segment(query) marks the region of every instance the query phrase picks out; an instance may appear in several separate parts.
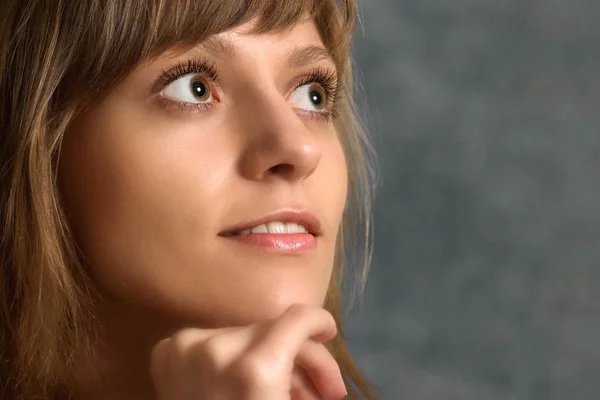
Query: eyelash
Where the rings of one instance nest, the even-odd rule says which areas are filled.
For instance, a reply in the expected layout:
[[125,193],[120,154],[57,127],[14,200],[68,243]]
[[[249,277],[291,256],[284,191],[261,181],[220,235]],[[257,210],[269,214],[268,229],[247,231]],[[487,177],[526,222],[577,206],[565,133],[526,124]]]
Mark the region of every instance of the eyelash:
[[[318,112],[314,111],[301,110],[302,113],[312,117],[330,122],[338,117],[339,113],[339,102],[343,89],[342,83],[338,81],[337,73],[333,70],[321,67],[317,67],[293,86],[292,92],[305,85],[316,83],[320,85],[323,89],[327,99],[326,109]],[[184,76],[192,74],[202,74],[210,83],[218,86],[221,79],[215,64],[200,58],[193,58],[185,62],[178,64],[172,68],[163,72],[155,84],[162,90],[176,80]],[[208,103],[191,103],[183,102],[160,96],[161,101],[168,107],[174,107],[186,113],[191,114],[198,111],[208,111],[214,106],[214,102]]]
[[330,122],[339,116],[339,101],[343,92],[343,87],[340,81],[338,83],[338,77],[336,72],[332,70],[320,67],[316,67],[309,75],[304,77],[299,83],[294,85],[293,91],[303,86],[313,83],[317,83],[324,89],[327,100],[326,109],[319,112],[307,111],[312,117],[323,118],[328,122]]
[[[218,85],[220,81],[220,77],[217,69],[214,63],[210,63],[206,60],[193,58],[185,62],[178,64],[170,69],[163,72],[155,84],[161,91],[171,83],[184,76],[192,74],[201,74],[208,80],[210,84],[214,84]],[[161,102],[167,107],[172,107],[189,114],[199,111],[209,111],[214,105],[214,103],[188,103],[179,101],[162,96],[160,96]]]

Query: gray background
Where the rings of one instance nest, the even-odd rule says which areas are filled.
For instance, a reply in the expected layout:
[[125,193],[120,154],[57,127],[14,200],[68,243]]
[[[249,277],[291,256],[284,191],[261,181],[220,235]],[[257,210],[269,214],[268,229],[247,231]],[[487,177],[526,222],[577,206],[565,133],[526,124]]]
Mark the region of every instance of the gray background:
[[363,370],[382,388],[382,399],[512,399],[575,400],[600,399],[600,154],[600,0],[362,0],[363,33],[356,40],[355,58],[362,71],[369,126],[379,152],[382,178],[375,209],[375,259],[362,306],[351,314],[348,332],[350,346]]

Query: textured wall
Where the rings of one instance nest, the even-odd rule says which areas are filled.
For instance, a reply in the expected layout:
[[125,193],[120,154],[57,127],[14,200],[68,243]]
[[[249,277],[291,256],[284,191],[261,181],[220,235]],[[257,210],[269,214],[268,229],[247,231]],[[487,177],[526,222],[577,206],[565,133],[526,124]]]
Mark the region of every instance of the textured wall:
[[349,332],[350,344],[361,366],[383,390],[383,399],[600,400],[600,0],[361,0],[364,32],[356,40],[356,60],[364,76],[365,99],[370,107],[369,123],[380,157],[382,179],[376,205],[375,260],[362,307],[352,313]]

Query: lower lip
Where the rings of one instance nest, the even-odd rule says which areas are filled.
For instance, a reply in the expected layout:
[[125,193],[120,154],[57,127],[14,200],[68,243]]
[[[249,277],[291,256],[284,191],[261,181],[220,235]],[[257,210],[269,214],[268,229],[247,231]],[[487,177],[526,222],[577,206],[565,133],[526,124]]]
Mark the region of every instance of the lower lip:
[[290,234],[251,233],[251,234],[228,236],[227,238],[246,244],[256,246],[268,250],[290,253],[303,252],[311,250],[316,247],[316,238],[311,234],[304,233]]

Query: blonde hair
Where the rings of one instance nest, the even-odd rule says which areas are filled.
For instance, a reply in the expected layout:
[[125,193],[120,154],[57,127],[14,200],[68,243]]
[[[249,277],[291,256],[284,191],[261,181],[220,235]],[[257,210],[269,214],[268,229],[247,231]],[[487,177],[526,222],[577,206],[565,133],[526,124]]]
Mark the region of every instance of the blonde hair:
[[349,172],[349,196],[338,244],[334,270],[325,306],[336,318],[341,333],[330,343],[330,350],[339,363],[352,398],[361,394],[370,400],[375,396],[373,388],[354,363],[344,343],[342,323],[344,268],[347,260],[359,258],[359,288],[363,285],[370,259],[371,167],[371,149],[368,138],[360,128],[352,99],[351,40],[358,14],[356,0],[112,0],[82,1],[60,0],[4,0],[0,17],[0,367],[0,399],[54,399],[66,395],[67,383],[73,372],[76,349],[90,345],[92,305],[91,285],[82,265],[63,210],[56,180],[62,138],[66,129],[77,114],[102,98],[138,64],[176,46],[191,47],[211,35],[235,27],[258,16],[257,33],[288,28],[307,16],[312,16],[327,47],[337,65],[345,86],[340,115],[335,122],[348,160]]

